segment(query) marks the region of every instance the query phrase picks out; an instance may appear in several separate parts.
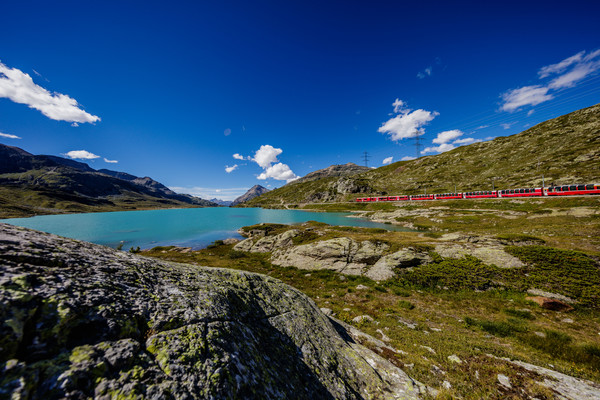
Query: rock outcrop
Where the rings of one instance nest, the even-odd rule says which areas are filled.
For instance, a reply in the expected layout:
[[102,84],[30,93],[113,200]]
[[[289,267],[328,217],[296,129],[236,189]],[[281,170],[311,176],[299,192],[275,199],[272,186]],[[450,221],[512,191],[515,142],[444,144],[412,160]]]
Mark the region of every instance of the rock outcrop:
[[17,399],[34,398],[170,398],[175,399],[236,398],[403,399],[418,398],[420,387],[401,370],[355,341],[345,328],[329,319],[302,293],[272,278],[245,272],[177,264],[146,258],[96,245],[0,224],[0,397]]
[[271,259],[272,263],[281,266],[294,266],[298,268],[311,270],[318,269],[329,269],[342,273],[352,275],[361,275],[365,273],[369,265],[373,265],[389,247],[386,243],[375,243],[368,241],[358,242],[352,239],[341,237],[293,247],[288,249],[279,249],[274,252]]
[[363,275],[377,281],[382,281],[394,277],[396,268],[414,267],[432,262],[432,258],[426,251],[408,247],[389,254],[390,246],[383,242],[376,242],[367,240],[359,242],[353,239],[345,237],[323,240],[305,244],[295,245],[293,239],[302,233],[297,229],[292,229],[279,234],[270,236],[262,230],[250,232],[243,232],[250,237],[234,246],[233,250],[258,253],[272,253],[271,260],[274,265],[310,270],[329,269],[346,275]]

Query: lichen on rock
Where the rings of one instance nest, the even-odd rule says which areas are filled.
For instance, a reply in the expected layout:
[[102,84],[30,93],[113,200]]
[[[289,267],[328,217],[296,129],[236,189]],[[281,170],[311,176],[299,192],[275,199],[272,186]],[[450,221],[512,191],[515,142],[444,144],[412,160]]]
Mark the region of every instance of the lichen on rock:
[[0,397],[24,398],[164,398],[183,399],[234,398],[407,399],[419,397],[420,387],[401,370],[355,342],[319,310],[308,297],[277,280],[261,275],[231,270],[207,268],[155,260],[83,242],[0,224],[0,371]]

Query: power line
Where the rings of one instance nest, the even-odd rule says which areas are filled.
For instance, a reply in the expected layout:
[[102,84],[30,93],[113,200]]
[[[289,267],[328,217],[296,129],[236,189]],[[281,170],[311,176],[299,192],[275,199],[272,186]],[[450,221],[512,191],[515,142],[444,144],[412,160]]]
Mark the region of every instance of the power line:
[[363,154],[363,160],[366,168],[367,166],[368,168],[368,161],[370,157],[368,154],[369,153],[365,151]]
[[422,134],[418,131],[415,131],[415,135],[414,137],[415,141],[416,153],[416,158],[419,158],[420,156],[420,147],[421,149],[420,134]]

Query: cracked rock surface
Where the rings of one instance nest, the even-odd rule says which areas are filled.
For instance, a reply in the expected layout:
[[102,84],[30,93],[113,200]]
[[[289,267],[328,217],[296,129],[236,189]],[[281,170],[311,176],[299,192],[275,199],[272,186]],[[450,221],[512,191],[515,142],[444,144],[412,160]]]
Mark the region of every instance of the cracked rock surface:
[[269,398],[370,399],[411,399],[419,397],[419,386],[401,370],[353,340],[351,336],[321,313],[313,302],[297,290],[266,276],[238,271],[208,268],[165,262],[0,223],[0,398],[82,398],[260,399]]

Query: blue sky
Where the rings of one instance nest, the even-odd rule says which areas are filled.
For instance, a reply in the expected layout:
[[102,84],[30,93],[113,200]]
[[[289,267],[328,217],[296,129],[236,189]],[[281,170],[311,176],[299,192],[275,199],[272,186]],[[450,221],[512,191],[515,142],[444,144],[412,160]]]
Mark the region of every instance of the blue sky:
[[151,177],[177,190],[210,198],[233,199],[255,184],[274,188],[317,169],[348,162],[361,164],[363,152],[369,152],[369,167],[416,156],[413,136],[420,135],[423,157],[476,141],[514,134],[547,119],[600,102],[600,3],[588,1],[553,2],[423,2],[414,5],[403,2],[328,1],[113,2],[19,2],[3,3],[0,24],[0,143],[17,146],[35,154],[67,155],[89,163],[94,169],[107,168]]

